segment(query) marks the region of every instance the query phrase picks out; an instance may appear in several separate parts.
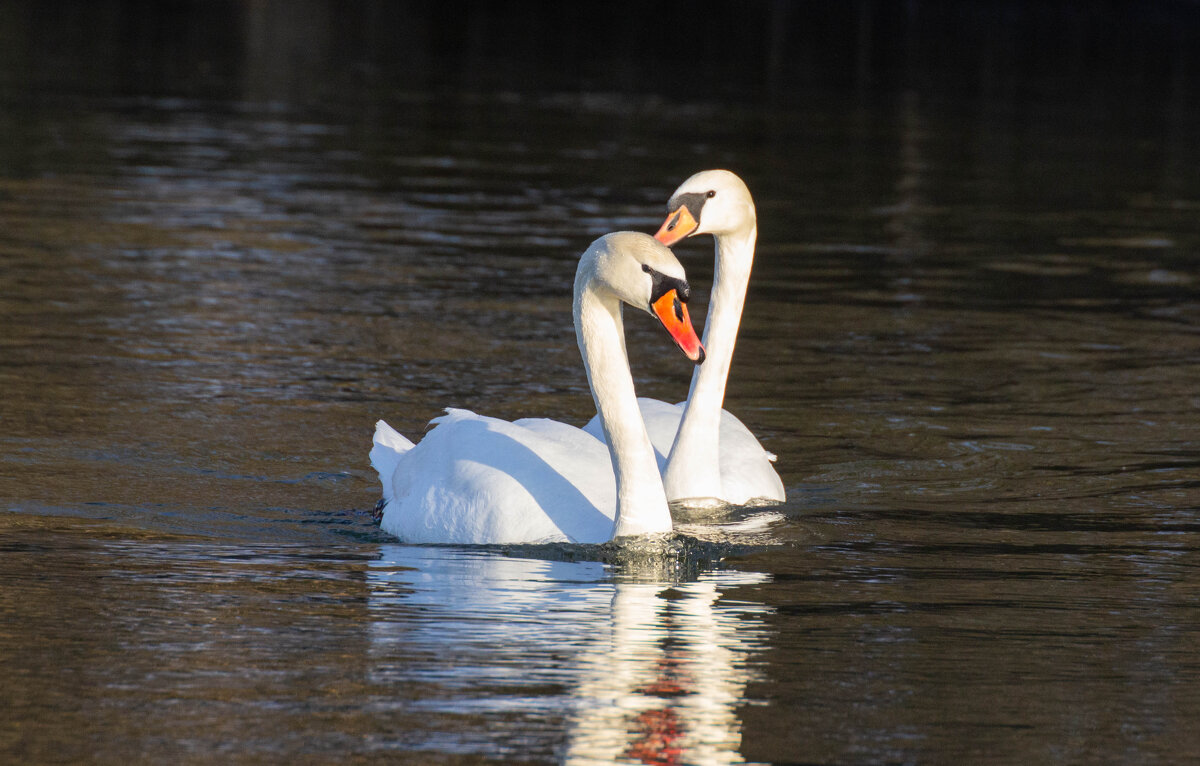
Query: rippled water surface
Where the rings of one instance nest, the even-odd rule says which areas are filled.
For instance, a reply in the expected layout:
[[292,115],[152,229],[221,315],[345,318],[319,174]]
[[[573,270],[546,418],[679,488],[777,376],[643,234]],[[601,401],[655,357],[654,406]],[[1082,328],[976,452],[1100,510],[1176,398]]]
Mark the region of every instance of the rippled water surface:
[[[645,87],[613,55],[618,87],[543,61],[535,76],[486,45],[462,54],[457,81],[431,53],[421,78],[395,80],[370,49],[346,92],[279,53],[293,29],[268,2],[239,15],[245,50],[230,60],[204,35],[182,43],[182,69],[106,69],[58,38],[70,76],[30,47],[0,63],[0,759],[13,762],[556,762],[589,763],[1170,762],[1200,755],[1200,174],[1200,102],[1186,56],[1159,78],[1150,63],[1126,78],[1002,61],[1010,36],[963,82],[930,57],[898,80],[868,55],[852,85],[788,78],[786,44],[750,96]],[[569,319],[576,256],[605,231],[656,228],[671,190],[692,171],[722,165],[745,176],[759,204],[759,250],[726,402],[776,454],[789,497],[782,506],[693,520],[659,547],[425,547],[400,545],[370,523],[379,488],[366,455],[377,418],[416,438],[445,405],[508,418],[547,416],[582,425],[594,413]],[[683,398],[691,368],[650,323],[629,319],[629,345],[640,394]],[[695,289],[698,325],[713,272],[709,242],[678,248]],[[881,5],[860,3],[856,24],[887,22]],[[1187,24],[1164,50],[1192,50]],[[6,31],[41,23],[31,10]]]

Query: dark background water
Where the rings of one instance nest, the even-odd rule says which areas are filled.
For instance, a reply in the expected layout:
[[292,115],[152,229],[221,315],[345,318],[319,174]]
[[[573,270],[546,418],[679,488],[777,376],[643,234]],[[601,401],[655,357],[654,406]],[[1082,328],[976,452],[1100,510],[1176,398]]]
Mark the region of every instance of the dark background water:
[[[411,761],[416,762],[1178,762],[1200,754],[1200,544],[1200,286],[1200,6],[1190,2],[1016,3],[337,3],[307,2],[0,4],[0,757],[15,762]],[[731,167],[747,180],[759,204],[760,244],[727,403],[777,455],[789,498],[765,533],[694,525],[666,551],[635,551],[613,561],[597,550],[425,548],[397,545],[369,522],[378,484],[365,458],[374,421],[382,416],[413,437],[447,404],[503,417],[550,416],[581,425],[593,413],[568,316],[575,257],[595,235],[617,229],[654,230],[677,183],[704,167]],[[646,324],[630,321],[630,351],[641,392],[682,398],[690,371]],[[698,324],[712,272],[708,244],[679,248],[696,291]]]

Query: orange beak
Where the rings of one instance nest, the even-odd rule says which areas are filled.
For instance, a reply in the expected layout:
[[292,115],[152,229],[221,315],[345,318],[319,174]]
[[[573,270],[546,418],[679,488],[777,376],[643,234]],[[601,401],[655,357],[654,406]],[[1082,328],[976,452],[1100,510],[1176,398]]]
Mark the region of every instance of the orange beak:
[[690,234],[698,228],[698,222],[691,214],[686,205],[681,205],[678,209],[670,213],[654,237],[664,245],[671,246]]
[[662,295],[651,307],[655,315],[688,358],[698,364],[704,362],[705,352],[690,320],[686,304],[679,300],[676,290],[672,289]]

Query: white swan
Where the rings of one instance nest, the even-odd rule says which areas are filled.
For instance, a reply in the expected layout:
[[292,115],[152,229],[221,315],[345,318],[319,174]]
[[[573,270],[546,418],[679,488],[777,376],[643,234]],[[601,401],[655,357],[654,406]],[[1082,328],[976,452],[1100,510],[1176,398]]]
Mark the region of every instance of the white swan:
[[582,254],[575,277],[573,310],[577,339],[608,446],[580,429],[547,419],[526,419],[510,422],[449,408],[417,446],[379,420],[370,457],[383,485],[382,528],[406,542],[479,544],[535,542],[602,543],[619,536],[671,532],[672,523],[653,448],[640,415],[625,349],[621,302],[656,315],[688,357],[700,363],[705,353],[687,315],[688,288],[683,268],[668,247],[639,232],[618,232],[599,238]]
[[[772,465],[775,456],[763,449],[750,430],[734,416],[721,408],[754,257],[757,232],[755,205],[743,179],[726,170],[709,170],[692,175],[675,191],[668,204],[669,215],[655,237],[669,246],[688,236],[711,233],[715,238],[715,272],[703,337],[707,361],[694,372],[687,401],[676,405],[645,398],[638,400],[651,440],[659,454],[667,456],[662,467],[665,490],[670,501],[700,507],[724,504],[742,505],[760,501],[782,501],[786,498],[783,483]],[[602,438],[599,422],[594,418],[584,429]]]

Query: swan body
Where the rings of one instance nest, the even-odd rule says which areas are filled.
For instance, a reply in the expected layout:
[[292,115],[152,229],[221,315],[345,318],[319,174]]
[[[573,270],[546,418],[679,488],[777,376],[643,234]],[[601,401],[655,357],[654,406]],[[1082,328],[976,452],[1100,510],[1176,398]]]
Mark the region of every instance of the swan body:
[[[772,464],[776,457],[764,449],[748,428],[722,406],[755,251],[757,231],[755,205],[746,184],[736,175],[723,169],[699,172],[682,183],[668,202],[668,216],[655,238],[669,246],[686,237],[711,233],[715,239],[715,264],[713,284],[703,338],[707,361],[694,372],[687,401],[676,406],[650,399],[638,400],[652,441],[660,455],[667,455],[661,467],[664,485],[669,501],[699,507],[727,504],[742,505],[758,502],[782,502],[786,496],[783,484]],[[598,434],[596,420],[584,428]]]
[[379,420],[370,457],[383,485],[382,528],[406,542],[484,544],[546,542],[602,543],[619,536],[670,532],[673,527],[653,448],[640,415],[624,345],[621,304],[628,304],[656,315],[691,359],[702,362],[705,354],[685,312],[688,290],[682,267],[669,249],[644,233],[620,232],[597,239],[582,255],[576,274],[573,312],[577,337],[605,442],[578,428],[546,419],[524,419],[510,422],[455,408],[433,421],[434,426],[417,445]]
[[[776,456],[763,448],[752,432],[734,414],[721,409],[717,442],[720,446],[717,452],[721,503],[732,505],[749,505],[757,503],[783,501],[785,491],[773,466]],[[666,472],[668,459],[687,406],[687,401],[674,404],[646,397],[638,397],[639,408],[656,454],[660,472]],[[583,429],[603,441],[603,433],[598,418],[594,418]],[[679,498],[671,498],[668,494],[668,499],[686,505],[701,506],[705,503]]]

